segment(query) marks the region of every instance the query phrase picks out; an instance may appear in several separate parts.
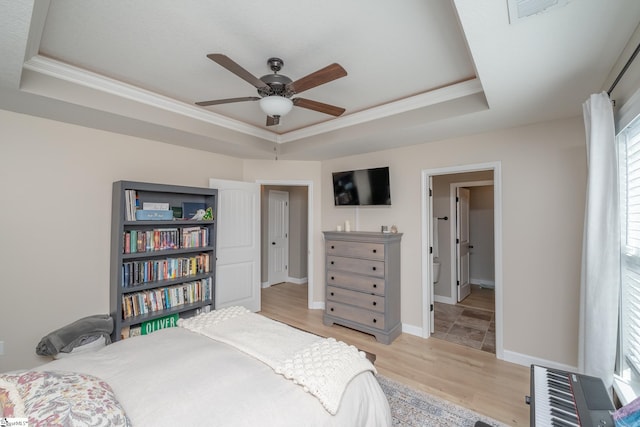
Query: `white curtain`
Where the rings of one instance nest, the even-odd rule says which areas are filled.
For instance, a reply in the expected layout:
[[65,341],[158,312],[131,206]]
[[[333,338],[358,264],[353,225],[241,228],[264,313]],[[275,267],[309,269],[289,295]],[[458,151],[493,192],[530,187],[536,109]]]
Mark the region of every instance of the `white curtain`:
[[620,228],[618,174],[618,161],[612,105],[607,92],[592,95],[583,105],[586,134],[588,173],[583,248],[580,305],[579,367],[581,372],[602,378],[606,386],[611,387],[613,380],[617,343],[619,294],[620,282]]

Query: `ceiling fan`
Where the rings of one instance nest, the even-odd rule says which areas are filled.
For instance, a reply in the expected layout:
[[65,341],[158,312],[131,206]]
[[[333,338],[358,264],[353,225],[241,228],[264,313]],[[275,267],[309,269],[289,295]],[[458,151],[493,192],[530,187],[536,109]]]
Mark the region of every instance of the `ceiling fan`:
[[200,106],[207,106],[247,101],[260,101],[260,106],[267,116],[266,126],[278,125],[280,118],[288,113],[294,105],[300,107],[339,117],[346,109],[304,98],[290,98],[294,95],[345,76],[347,72],[343,67],[336,63],[327,66],[295,81],[284,75],[278,74],[285,62],[279,58],[269,58],[267,64],[274,73],[265,75],[258,79],[227,56],[222,54],[207,54],[208,58],[230,71],[257,88],[259,96],[232,98],[195,102]]

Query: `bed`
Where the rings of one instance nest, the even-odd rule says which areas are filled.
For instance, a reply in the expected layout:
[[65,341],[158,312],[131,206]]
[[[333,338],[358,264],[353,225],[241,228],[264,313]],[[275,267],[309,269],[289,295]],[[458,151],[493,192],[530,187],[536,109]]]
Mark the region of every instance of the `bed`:
[[391,426],[391,417],[388,402],[375,377],[375,369],[362,352],[338,341],[318,337],[240,308],[213,311],[179,322],[180,327],[164,329],[145,335],[120,341],[98,350],[58,359],[28,371],[19,371],[0,375],[0,400],[5,416],[31,416],[29,425],[48,425],[37,421],[77,417],[81,425],[186,426],[220,425],[247,426]]

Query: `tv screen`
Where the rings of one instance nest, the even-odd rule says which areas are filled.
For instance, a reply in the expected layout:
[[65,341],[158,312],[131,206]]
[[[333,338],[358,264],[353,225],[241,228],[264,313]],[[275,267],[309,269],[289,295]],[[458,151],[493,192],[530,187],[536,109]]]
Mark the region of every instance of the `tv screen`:
[[335,206],[344,206],[391,205],[389,175],[389,167],[380,167],[378,168],[364,169],[339,172],[332,172],[333,180],[334,198]]

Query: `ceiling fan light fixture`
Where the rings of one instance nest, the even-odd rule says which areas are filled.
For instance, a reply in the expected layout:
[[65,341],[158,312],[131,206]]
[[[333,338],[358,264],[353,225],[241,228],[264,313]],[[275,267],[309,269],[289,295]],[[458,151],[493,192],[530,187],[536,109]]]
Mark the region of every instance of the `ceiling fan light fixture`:
[[272,95],[261,98],[259,102],[262,110],[266,115],[273,117],[277,116],[282,117],[289,113],[293,106],[293,102],[288,98],[278,95]]

